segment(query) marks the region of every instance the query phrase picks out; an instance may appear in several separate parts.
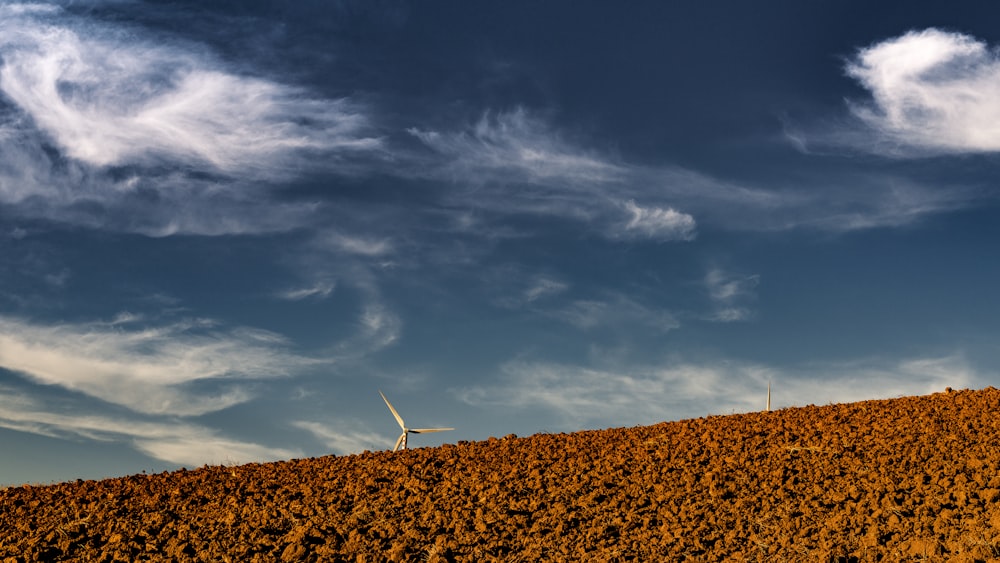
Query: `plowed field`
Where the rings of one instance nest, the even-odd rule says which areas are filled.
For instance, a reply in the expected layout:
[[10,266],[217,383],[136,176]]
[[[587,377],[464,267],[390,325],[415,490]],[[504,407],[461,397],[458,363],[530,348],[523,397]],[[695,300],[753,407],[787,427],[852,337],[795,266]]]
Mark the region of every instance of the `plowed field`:
[[0,561],[413,561],[1000,561],[1000,391],[990,388],[978,391],[950,391],[927,396],[712,417],[633,428],[514,437],[420,449],[193,470],[43,486],[21,486],[0,491]]

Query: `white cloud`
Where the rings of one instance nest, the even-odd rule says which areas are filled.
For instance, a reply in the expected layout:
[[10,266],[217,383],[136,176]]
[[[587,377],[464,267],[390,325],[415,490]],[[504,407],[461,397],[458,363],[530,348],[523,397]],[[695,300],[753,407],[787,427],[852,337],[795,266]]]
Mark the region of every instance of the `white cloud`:
[[586,299],[573,301],[564,307],[543,311],[547,315],[565,322],[584,330],[603,328],[618,328],[639,325],[662,332],[666,332],[678,328],[680,324],[676,317],[668,311],[645,306],[622,294],[611,294],[605,299]]
[[691,215],[678,212],[672,208],[644,207],[638,206],[633,199],[625,202],[624,207],[629,216],[629,220],[624,227],[624,235],[634,236],[659,240],[694,240],[695,221]]
[[536,306],[548,302],[552,298],[565,292],[570,288],[569,284],[552,276],[543,274],[526,274],[519,268],[508,265],[489,272],[480,272],[479,277],[484,278],[492,293],[502,295],[493,301],[498,306],[509,309],[519,309],[529,306]]
[[217,464],[229,461],[247,462],[286,459],[301,455],[298,450],[271,447],[225,438],[208,428],[180,422],[165,422],[97,415],[54,413],[50,405],[20,394],[14,389],[0,388],[0,427],[54,437],[76,437],[101,441],[128,441],[137,449],[157,459],[180,465],[198,466],[205,464]]
[[[190,321],[162,326],[129,328],[120,322],[44,325],[9,317],[0,317],[0,367],[23,374],[40,383],[59,386],[143,413],[191,416],[215,411],[249,400],[252,396],[243,383],[249,380],[288,376],[297,369],[319,361],[294,355],[280,336],[266,331],[242,328],[223,331],[204,321]],[[193,386],[201,382],[208,384],[214,391],[195,390]]]
[[[322,442],[333,451],[340,455],[360,453],[366,450],[373,450],[391,445],[387,441],[386,436],[365,430],[359,430],[334,428],[318,422],[302,421],[296,421],[292,425],[307,431]],[[345,423],[343,426],[353,426]]]
[[147,439],[136,439],[134,443],[136,448],[152,457],[178,464],[196,466],[207,464],[243,464],[253,462],[283,460],[302,456],[301,450],[269,447],[254,443],[233,440],[218,436],[214,432],[194,430],[177,436],[171,435]]
[[988,380],[968,364],[960,354],[946,356],[892,360],[865,360],[808,364],[794,371],[784,370],[772,391],[779,405],[792,405],[836,403],[924,394],[943,391],[947,386],[958,389],[982,386]]
[[747,411],[753,409],[754,401],[751,389],[767,383],[768,373],[764,368],[717,365],[699,366],[694,364],[616,370],[596,369],[573,365],[546,363],[514,362],[504,365],[502,383],[492,387],[472,387],[459,391],[459,399],[476,406],[498,406],[547,411],[567,425],[574,428],[634,424],[650,424],[660,421],[704,415],[703,409],[710,405],[715,409]]
[[556,218],[580,224],[610,239],[686,241],[696,237],[696,227],[703,225],[729,230],[773,231],[812,230],[837,233],[910,224],[926,216],[965,207],[983,196],[975,190],[954,186],[933,189],[904,177],[872,174],[811,179],[812,189],[805,191],[794,185],[759,187],[674,166],[649,166],[632,164],[566,140],[551,124],[522,108],[509,113],[488,114],[476,124],[464,130],[439,132],[410,129],[411,133],[433,150],[441,160],[421,159],[410,168],[410,175],[432,178],[453,186],[444,193],[444,203],[465,221],[460,223],[464,232],[481,230],[486,237],[495,232],[488,221],[469,222],[468,209],[486,216],[530,215]]
[[321,99],[304,90],[235,69],[202,47],[137,27],[114,26],[57,7],[18,4],[0,6],[0,92],[6,102],[0,117],[0,204],[12,205],[20,215],[98,228],[163,236],[179,233],[211,235],[283,231],[308,225],[318,209],[314,202],[277,202],[267,191],[268,183],[315,170],[349,172],[349,160],[381,152],[381,141],[371,136],[366,109],[347,99]]
[[568,289],[568,285],[560,281],[545,277],[539,277],[534,280],[534,283],[523,292],[523,298],[525,303],[530,303],[543,298],[553,296],[563,292]]
[[559,137],[542,121],[520,107],[512,111],[492,114],[487,112],[470,130],[456,133],[443,133],[412,128],[407,131],[424,144],[449,159],[447,168],[464,179],[470,179],[479,176],[483,180],[542,182],[553,181],[600,183],[619,181],[627,170],[597,155],[582,150]]
[[397,316],[380,305],[373,304],[366,307],[361,316],[361,324],[363,328],[363,334],[365,338],[373,342],[379,347],[387,346],[396,340],[399,334],[401,322]]
[[846,402],[939,392],[947,387],[962,388],[983,384],[985,379],[968,366],[960,356],[891,361],[874,360],[805,366],[795,370],[774,368],[758,364],[720,361],[709,363],[670,362],[664,365],[595,369],[583,366],[540,362],[511,362],[503,366],[501,379],[496,385],[468,387],[455,391],[460,400],[475,406],[525,409],[555,417],[566,429],[574,429],[651,423],[717,414],[764,410],[768,381],[772,382],[772,408]]
[[339,233],[326,235],[321,243],[341,253],[366,257],[378,257],[392,252],[393,248],[391,242],[385,239],[374,239],[358,236],[352,236]]
[[358,320],[358,332],[353,336],[335,346],[334,356],[338,359],[349,359],[362,357],[394,344],[399,339],[402,329],[402,321],[397,315],[372,297],[362,310]]
[[[584,149],[564,139],[548,123],[521,108],[510,112],[484,115],[476,125],[465,131],[446,133],[409,129],[411,133],[446,159],[442,168],[431,168],[430,174],[464,184],[492,184],[489,192],[455,193],[451,197],[469,198],[461,204],[508,214],[521,213],[561,217],[589,224],[609,238],[668,240],[690,240],[694,238],[695,221],[692,216],[668,206],[638,206],[634,199],[622,201],[620,195],[644,194],[636,185],[646,184],[646,169],[619,162],[595,151]],[[527,188],[516,184],[531,184]]]
[[1000,149],[1000,101],[996,94],[1000,87],[1000,57],[984,43],[967,35],[930,28],[922,31],[913,31],[860,50],[847,66],[847,73],[872,93],[872,103],[853,105],[854,113],[883,136],[887,143],[875,145],[876,150],[903,155],[917,153],[994,152]]
[[754,275],[748,276],[737,276],[728,274],[717,268],[713,268],[706,274],[705,281],[710,296],[713,300],[718,301],[728,302],[752,292],[753,288],[759,283],[759,276]]
[[21,17],[5,18],[0,27],[2,62],[0,69],[0,89],[72,158],[96,166],[117,166],[169,159],[237,175],[269,173],[291,152],[305,150],[372,149],[379,141],[362,133],[367,126],[365,117],[344,100],[318,100],[297,89],[261,79],[231,72],[199,49],[160,38],[143,37],[139,30],[111,29],[90,21],[40,17],[54,14],[50,11],[28,11]]
[[750,309],[742,307],[725,307],[718,308],[707,317],[708,320],[725,323],[742,321],[747,320],[753,317],[753,313]]
[[[139,450],[158,459],[184,465],[281,459],[297,456],[299,451],[231,439],[208,427],[181,422],[184,418],[207,414],[254,399],[253,382],[264,379],[295,376],[301,370],[347,358],[361,357],[391,344],[398,338],[401,324],[398,318],[379,304],[370,301],[358,318],[358,333],[333,347],[335,352],[325,357],[305,357],[295,354],[283,336],[252,328],[224,329],[211,320],[197,319],[158,325],[144,325],[146,318],[123,311],[108,322],[43,324],[10,317],[0,317],[0,368],[22,375],[26,381],[71,391],[65,395],[46,393],[46,400],[33,400],[13,389],[0,388],[0,427],[55,437],[75,437],[104,441],[126,441]],[[118,416],[95,414],[117,411],[94,403],[88,396],[137,414]],[[337,447],[350,448],[353,442],[367,438],[362,432],[342,435]],[[49,399],[64,395],[66,405],[78,405],[70,409]]]
[[738,275],[725,272],[718,268],[711,268],[705,276],[705,283],[710,296],[713,301],[728,303],[742,297],[752,296],[754,288],[759,284],[760,277],[756,275]]
[[704,281],[705,288],[715,310],[706,319],[718,322],[735,322],[747,320],[753,316],[753,312],[743,304],[747,301],[755,299],[756,295],[754,291],[760,280],[759,275],[745,275],[726,272],[719,268],[712,268],[706,274]]
[[325,281],[320,281],[308,287],[284,290],[277,294],[278,298],[293,301],[297,301],[309,298],[323,299],[329,296],[334,290],[336,286],[335,282]]

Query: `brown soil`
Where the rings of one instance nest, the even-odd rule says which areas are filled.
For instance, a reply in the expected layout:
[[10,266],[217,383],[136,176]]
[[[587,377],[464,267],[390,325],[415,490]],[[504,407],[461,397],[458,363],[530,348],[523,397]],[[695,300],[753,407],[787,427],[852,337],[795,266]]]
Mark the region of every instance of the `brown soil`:
[[381,452],[230,467],[214,466],[195,470],[45,486],[24,486],[0,491],[0,561],[397,561],[1000,561],[1000,390],[991,388],[898,399],[703,418],[642,427],[500,439],[391,453]]

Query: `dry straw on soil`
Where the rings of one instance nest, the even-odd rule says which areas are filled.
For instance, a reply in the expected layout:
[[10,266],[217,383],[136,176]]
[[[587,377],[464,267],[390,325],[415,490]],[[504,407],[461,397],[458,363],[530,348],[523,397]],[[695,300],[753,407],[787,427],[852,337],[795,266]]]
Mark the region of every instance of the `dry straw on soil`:
[[408,561],[1000,561],[1000,390],[992,389],[697,419],[635,428],[499,439],[422,449],[195,470],[45,486],[21,486],[0,491],[0,561]]

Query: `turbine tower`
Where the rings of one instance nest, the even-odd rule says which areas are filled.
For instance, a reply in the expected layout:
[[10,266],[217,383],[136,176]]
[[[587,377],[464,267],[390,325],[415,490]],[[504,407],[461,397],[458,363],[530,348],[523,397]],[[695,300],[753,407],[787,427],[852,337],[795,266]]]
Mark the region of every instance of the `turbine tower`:
[[407,437],[409,433],[428,433],[454,430],[454,428],[431,428],[415,429],[407,428],[402,418],[380,390],[379,393],[392,413],[402,430],[402,433],[397,440],[392,451],[394,452],[402,448],[404,451],[407,447]]

